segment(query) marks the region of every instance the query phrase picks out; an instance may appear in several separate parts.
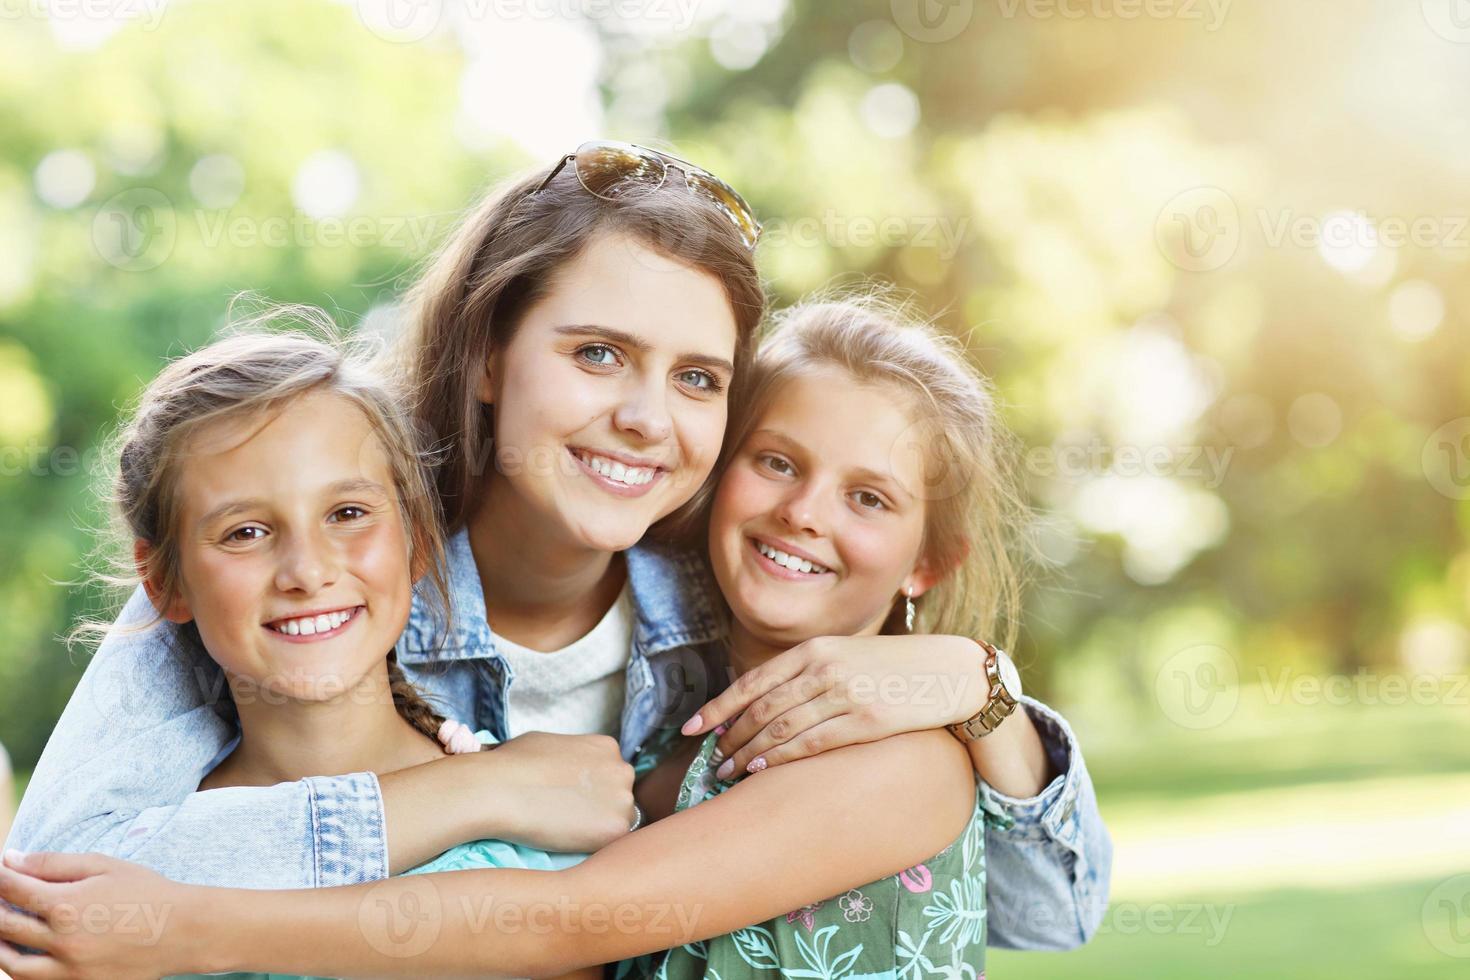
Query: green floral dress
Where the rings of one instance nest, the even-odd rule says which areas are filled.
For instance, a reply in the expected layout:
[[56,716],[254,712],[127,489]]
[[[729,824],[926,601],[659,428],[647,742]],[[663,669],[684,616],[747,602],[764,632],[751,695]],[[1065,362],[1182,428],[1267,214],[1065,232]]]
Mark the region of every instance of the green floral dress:
[[[616,980],[871,980],[983,980],[986,927],[985,827],[988,820],[1007,827],[1011,819],[986,805],[977,787],[975,808],[962,836],[931,858],[900,873],[735,932],[617,964]],[[675,809],[681,811],[716,796],[734,784],[718,781],[709,759],[719,737],[711,731],[685,775]],[[634,760],[638,776],[650,771],[678,745],[679,732],[666,730]]]

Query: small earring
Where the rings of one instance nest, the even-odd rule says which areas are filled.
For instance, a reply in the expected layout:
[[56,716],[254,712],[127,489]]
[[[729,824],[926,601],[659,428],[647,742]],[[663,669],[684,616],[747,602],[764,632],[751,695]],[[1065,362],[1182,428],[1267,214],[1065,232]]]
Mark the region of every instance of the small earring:
[[906,590],[906,607],[905,612],[906,630],[912,633],[915,617],[915,607],[911,590]]

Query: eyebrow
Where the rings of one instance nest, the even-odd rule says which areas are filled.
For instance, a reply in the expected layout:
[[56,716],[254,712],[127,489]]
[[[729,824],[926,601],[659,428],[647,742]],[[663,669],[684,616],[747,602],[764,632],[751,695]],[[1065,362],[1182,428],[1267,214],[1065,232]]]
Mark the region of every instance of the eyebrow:
[[[630,348],[640,353],[649,353],[653,348],[647,341],[631,333],[606,326],[582,324],[574,324],[557,327],[555,332],[560,335],[594,336],[611,341]],[[733,365],[730,360],[696,352],[684,352],[677,357],[679,361],[722,371],[733,375]]]
[[[269,506],[268,502],[258,498],[227,501],[209,511],[198,521],[196,527],[201,530],[235,514]],[[362,478],[348,478],[333,483],[323,489],[323,494],[329,496],[341,496],[357,494],[388,496],[387,490],[378,482]]]
[[[866,467],[861,467],[851,471],[851,476],[868,483],[881,484],[896,496],[908,497],[912,496],[898,481],[889,475]],[[766,436],[793,448],[806,455],[811,455],[809,450],[798,441],[783,433],[770,429],[762,429],[752,432],[751,436]]]

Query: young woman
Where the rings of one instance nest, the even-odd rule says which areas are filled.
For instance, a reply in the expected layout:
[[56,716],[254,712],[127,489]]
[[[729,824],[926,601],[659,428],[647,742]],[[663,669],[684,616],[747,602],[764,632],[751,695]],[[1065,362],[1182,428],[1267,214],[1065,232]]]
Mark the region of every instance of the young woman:
[[[668,728],[640,756],[640,797],[651,815],[682,811],[610,846],[573,871],[550,874],[479,872],[357,889],[267,895],[176,886],[135,867],[102,858],[49,856],[51,886],[0,871],[0,895],[31,908],[53,908],[64,902],[101,910],[122,899],[156,909],[195,909],[139,942],[98,929],[74,939],[42,922],[0,924],[0,934],[51,952],[56,959],[0,957],[19,976],[136,976],[182,969],[258,967],[364,974],[456,975],[554,972],[671,945],[673,949],[620,964],[620,976],[752,978],[773,971],[790,976],[975,976],[983,971],[986,923],[985,825],[1006,820],[975,788],[965,751],[943,732],[910,733],[806,759],[729,784],[717,777],[716,735],[688,740]],[[936,337],[867,303],[825,303],[792,310],[762,355],[752,407],[715,495],[708,533],[709,559],[731,615],[729,658],[742,676],[814,633],[866,635],[971,619],[967,590],[983,578],[1004,597],[979,625],[989,631],[1015,598],[1008,546],[1021,512],[1005,475],[1002,430],[982,382]],[[532,932],[474,916],[476,893],[528,912],[555,902],[567,913]],[[937,496],[924,478],[938,457],[948,460],[958,478]],[[379,925],[372,910],[402,910],[433,934],[426,943],[412,921]],[[623,927],[594,929],[596,913],[613,913],[614,895]],[[661,925],[650,912],[670,907],[692,914]],[[687,849],[697,839],[721,841],[724,846]]]
[[[596,765],[620,766],[660,730],[682,724],[702,733],[746,708],[722,746],[736,758],[748,742],[774,767],[804,753],[967,721],[990,696],[983,652],[971,636],[823,637],[787,652],[727,689],[718,600],[693,552],[644,535],[684,527],[705,496],[763,300],[753,258],[754,222],[736,193],[692,165],[626,146],[589,144],[546,173],[513,182],[471,213],[413,291],[414,324],[404,345],[407,375],[425,395],[417,411],[420,434],[441,449],[435,485],[450,532],[445,564],[453,611],[447,628],[417,600],[396,652],[406,674],[454,716],[505,741],[503,747],[376,776],[370,772],[306,778],[222,794],[197,786],[237,735],[218,668],[179,646],[173,624],[145,631],[114,630],[99,650],[50,740],[21,809],[12,845],[27,850],[98,851],[139,861],[178,881],[274,888],[352,884],[410,868],[462,841],[493,837],[559,851],[589,850],[604,842],[606,807],[587,807],[577,765],[527,731],[614,735],[620,748]],[[1085,771],[1065,721],[1030,701],[990,735],[968,744],[972,764],[1015,824],[990,834],[992,942],[1026,948],[1066,948],[1084,941],[1102,917],[1110,850]],[[863,703],[857,683],[863,676],[926,695]],[[121,617],[125,625],[148,621],[149,600],[137,593]]]

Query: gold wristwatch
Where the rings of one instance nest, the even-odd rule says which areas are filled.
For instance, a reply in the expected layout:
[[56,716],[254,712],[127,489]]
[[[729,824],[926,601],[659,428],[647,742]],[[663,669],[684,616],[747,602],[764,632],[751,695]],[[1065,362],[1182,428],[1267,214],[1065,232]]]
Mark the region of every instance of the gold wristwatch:
[[971,718],[963,722],[947,726],[951,733],[962,742],[969,742],[987,736],[1007,717],[1015,710],[1022,692],[1019,675],[1009,655],[983,640],[978,642],[986,652],[985,670],[988,683],[989,697],[984,706]]

